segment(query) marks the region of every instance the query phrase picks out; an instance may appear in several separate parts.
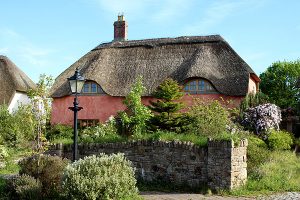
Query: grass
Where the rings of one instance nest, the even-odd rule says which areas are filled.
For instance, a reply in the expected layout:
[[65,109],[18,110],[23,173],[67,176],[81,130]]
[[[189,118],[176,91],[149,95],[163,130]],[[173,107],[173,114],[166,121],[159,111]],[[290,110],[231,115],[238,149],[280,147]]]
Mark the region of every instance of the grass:
[[[117,134],[110,134],[99,137],[95,137],[87,136],[79,140],[79,143],[113,143],[131,141],[141,140],[160,141],[174,141],[191,142],[199,146],[206,146],[207,144],[207,137],[193,134],[192,133],[186,134],[179,134],[171,132],[159,131],[158,132],[152,133],[146,133],[129,137],[129,138],[121,136]],[[73,139],[69,138],[58,138],[51,141],[52,144],[59,143],[67,144],[71,144],[73,143]]]
[[50,143],[55,144],[61,143],[66,144],[72,144],[73,143],[73,139],[69,138],[56,138],[50,141],[52,142]]
[[274,151],[270,153],[270,154],[267,162],[263,163],[259,166],[258,166],[256,174],[250,174],[246,185],[238,189],[228,192],[232,195],[240,196],[243,195],[255,195],[275,193],[279,192],[296,191],[300,191],[300,158],[293,153],[289,151]]

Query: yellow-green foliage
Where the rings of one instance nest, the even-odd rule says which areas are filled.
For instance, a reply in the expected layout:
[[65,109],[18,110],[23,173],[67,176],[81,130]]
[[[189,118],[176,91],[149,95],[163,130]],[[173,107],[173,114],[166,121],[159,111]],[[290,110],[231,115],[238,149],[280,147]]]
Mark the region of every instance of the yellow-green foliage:
[[248,141],[247,154],[247,161],[248,159],[247,165],[248,175],[253,177],[258,176],[257,172],[261,164],[266,162],[269,157],[270,152],[268,149],[267,145],[264,141],[257,137],[253,135],[254,136],[249,136],[247,137]]
[[190,111],[191,116],[194,118],[194,123],[192,127],[193,132],[197,134],[203,135],[209,137],[213,137],[211,138],[217,137],[221,134],[222,134],[226,131],[226,127],[229,123],[229,113],[217,100],[209,102],[199,101],[201,100],[196,100],[195,102],[195,106],[192,107]]
[[86,157],[75,162],[67,166],[64,173],[63,184],[64,191],[65,191],[67,196],[72,199],[92,200],[101,199],[129,199],[129,195],[131,197],[137,196],[136,180],[134,176],[134,170],[131,166],[131,162],[129,160],[125,159],[124,154],[113,154],[109,156],[104,154],[100,154],[100,156],[92,156]]
[[273,150],[290,150],[293,143],[293,139],[290,133],[289,133],[285,131],[281,131],[271,130],[267,140],[269,148]]

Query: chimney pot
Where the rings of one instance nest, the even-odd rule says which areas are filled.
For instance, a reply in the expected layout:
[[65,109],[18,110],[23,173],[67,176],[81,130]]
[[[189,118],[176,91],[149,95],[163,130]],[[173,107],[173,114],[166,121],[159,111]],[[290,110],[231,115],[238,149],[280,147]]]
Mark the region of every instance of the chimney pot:
[[114,22],[114,41],[122,41],[127,40],[127,35],[128,33],[127,28],[128,30],[128,25],[126,21],[125,20],[123,13],[122,15],[118,15],[118,20]]

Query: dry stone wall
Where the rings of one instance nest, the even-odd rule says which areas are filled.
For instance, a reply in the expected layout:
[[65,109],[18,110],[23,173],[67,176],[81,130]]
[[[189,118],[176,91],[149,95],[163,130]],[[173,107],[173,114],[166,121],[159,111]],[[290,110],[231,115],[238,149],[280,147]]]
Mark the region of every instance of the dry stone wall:
[[[175,184],[187,184],[192,187],[200,187],[206,185],[213,189],[233,189],[245,183],[247,178],[246,161],[246,156],[247,140],[242,140],[235,148],[233,141],[214,141],[208,140],[208,147],[199,147],[189,142],[183,142],[141,141],[125,143],[90,144],[79,144],[78,149],[80,158],[91,155],[103,153],[111,154],[120,152],[125,154],[126,158],[131,160],[136,170],[136,174],[137,178],[147,181],[160,181],[169,182]],[[46,153],[72,159],[72,145],[68,145],[56,144]]]

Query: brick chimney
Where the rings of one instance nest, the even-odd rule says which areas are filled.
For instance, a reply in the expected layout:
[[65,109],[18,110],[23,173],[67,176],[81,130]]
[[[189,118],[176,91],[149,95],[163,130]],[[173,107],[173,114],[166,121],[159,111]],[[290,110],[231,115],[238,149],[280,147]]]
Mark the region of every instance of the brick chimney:
[[114,22],[114,41],[122,41],[127,40],[128,30],[127,32],[128,27],[127,22],[126,23],[123,13],[122,15],[118,15],[118,20]]

